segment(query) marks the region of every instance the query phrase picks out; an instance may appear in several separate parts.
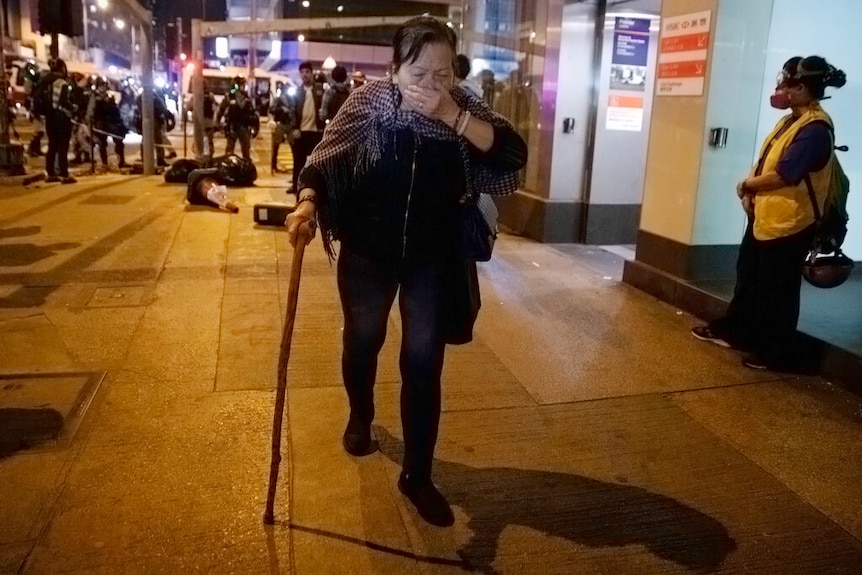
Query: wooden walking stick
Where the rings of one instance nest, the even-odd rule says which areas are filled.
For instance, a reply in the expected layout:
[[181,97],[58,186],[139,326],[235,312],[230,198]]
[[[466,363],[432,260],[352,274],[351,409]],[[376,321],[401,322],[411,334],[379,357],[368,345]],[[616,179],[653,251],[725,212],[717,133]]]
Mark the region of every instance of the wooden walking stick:
[[277,389],[273,425],[270,475],[265,514],[263,519],[265,524],[274,524],[274,501],[281,457],[281,440],[286,391],[286,372],[290,354],[290,350],[297,305],[302,262],[305,248],[311,232],[306,224],[300,226],[294,250],[290,273],[288,291],[288,299],[277,370]]

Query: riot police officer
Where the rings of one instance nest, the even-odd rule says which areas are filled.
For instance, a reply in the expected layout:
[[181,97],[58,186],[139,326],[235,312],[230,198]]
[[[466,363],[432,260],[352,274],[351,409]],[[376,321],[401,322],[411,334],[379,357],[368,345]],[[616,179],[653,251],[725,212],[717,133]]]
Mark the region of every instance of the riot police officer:
[[257,135],[259,128],[259,118],[255,109],[254,103],[247,91],[245,78],[235,77],[231,91],[223,98],[216,116],[216,123],[220,124],[224,120],[224,130],[227,142],[225,155],[233,154],[237,140],[239,141],[243,159],[251,160],[250,153],[251,138]]

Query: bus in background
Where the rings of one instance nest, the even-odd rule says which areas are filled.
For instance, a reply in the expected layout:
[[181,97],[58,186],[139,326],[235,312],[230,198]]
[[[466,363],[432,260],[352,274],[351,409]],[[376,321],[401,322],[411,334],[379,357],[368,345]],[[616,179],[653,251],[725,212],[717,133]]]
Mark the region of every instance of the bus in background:
[[[214,96],[216,103],[220,104],[224,97],[233,87],[234,79],[239,76],[248,79],[248,67],[239,67],[226,66],[217,69],[203,68],[204,91],[210,91]],[[279,82],[283,86],[294,86],[293,81],[287,76],[255,68],[254,95],[255,107],[259,115],[264,116],[268,115],[271,95],[276,91],[276,86]],[[191,81],[194,71],[193,64],[188,64],[183,69],[181,84],[183,101],[187,110],[192,99],[191,88]]]

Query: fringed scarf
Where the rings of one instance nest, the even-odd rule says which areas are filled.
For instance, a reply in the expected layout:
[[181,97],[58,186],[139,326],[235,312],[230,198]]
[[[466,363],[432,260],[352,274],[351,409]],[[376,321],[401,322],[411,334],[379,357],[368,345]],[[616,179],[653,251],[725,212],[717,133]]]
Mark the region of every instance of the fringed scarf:
[[[483,193],[494,195],[505,195],[517,190],[519,183],[518,171],[502,172],[478,163],[470,162],[465,138],[456,135],[451,127],[438,120],[433,120],[415,112],[402,109],[400,92],[391,79],[387,78],[367,83],[352,92],[333,121],[327,125],[322,142],[314,149],[307,162],[321,172],[326,181],[326,196],[318,215],[325,250],[330,257],[334,257],[332,243],[338,240],[341,226],[343,199],[352,192],[356,184],[382,156],[385,144],[395,131],[409,128],[420,136],[446,141],[458,141],[467,181],[467,194]],[[468,96],[458,87],[450,91],[451,98],[463,109],[470,112],[472,116],[497,126],[510,126],[508,121],[496,113],[482,100]]]

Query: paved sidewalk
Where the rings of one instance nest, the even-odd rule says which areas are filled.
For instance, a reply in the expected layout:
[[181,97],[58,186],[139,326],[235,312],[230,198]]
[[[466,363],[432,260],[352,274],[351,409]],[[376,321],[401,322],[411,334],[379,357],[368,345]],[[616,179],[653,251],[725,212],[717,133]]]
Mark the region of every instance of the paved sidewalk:
[[398,407],[400,323],[394,311],[379,367],[376,429],[382,452],[358,460],[344,453],[339,442],[348,409],[340,380],[341,323],[334,273],[317,239],[306,251],[288,383],[288,408],[274,527],[261,523],[268,483],[276,365],[292,251],[281,228],[254,225],[251,206],[261,201],[286,200],[284,178],[260,177],[255,187],[230,191],[241,207],[238,215],[184,204],[184,186],[165,184],[159,177],[85,176],[73,185],[37,184],[0,187],[0,430],[7,438],[27,425],[54,431],[57,439],[0,447],[0,573],[494,573],[861,573],[862,538],[862,399],[822,380],[745,370],[734,353],[693,339],[687,331],[697,320],[619,281],[623,260],[606,251],[573,245],[543,245],[504,234],[492,261],[480,266],[483,306],[473,344],[448,348],[444,377],[444,407],[434,479],[456,509],[453,528],[427,526],[401,496],[396,485],[402,448]]

